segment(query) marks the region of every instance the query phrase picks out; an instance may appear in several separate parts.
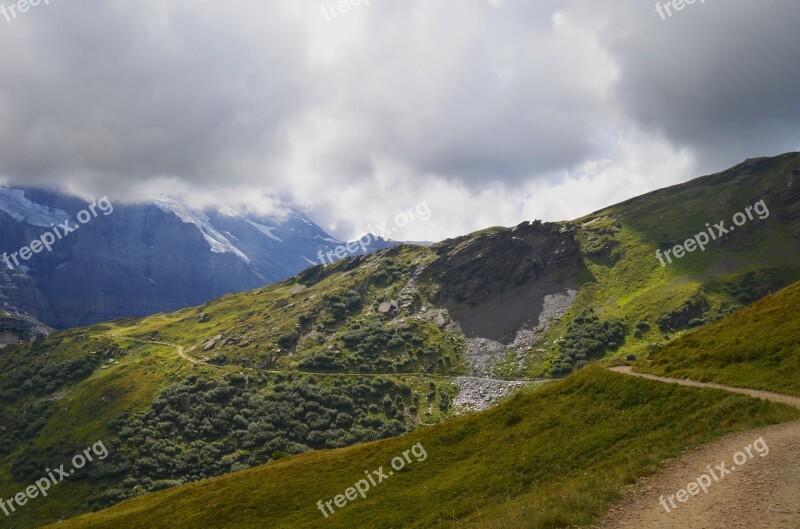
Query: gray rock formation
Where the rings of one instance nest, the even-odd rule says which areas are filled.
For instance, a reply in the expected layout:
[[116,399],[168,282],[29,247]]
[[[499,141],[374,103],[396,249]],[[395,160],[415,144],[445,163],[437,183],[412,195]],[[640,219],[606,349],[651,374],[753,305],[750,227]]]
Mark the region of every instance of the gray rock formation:
[[459,377],[454,382],[459,390],[458,394],[454,400],[454,408],[457,412],[462,413],[470,411],[479,411],[487,409],[503,397],[522,386],[528,384],[526,382],[494,380],[466,377]]

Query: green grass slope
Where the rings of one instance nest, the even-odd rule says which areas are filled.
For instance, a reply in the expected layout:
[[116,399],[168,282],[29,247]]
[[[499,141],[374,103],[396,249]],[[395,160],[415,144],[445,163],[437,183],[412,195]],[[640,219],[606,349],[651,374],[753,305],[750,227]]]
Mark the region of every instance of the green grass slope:
[[635,365],[639,371],[671,377],[692,379],[705,382],[714,382],[740,387],[771,391],[800,397],[800,283],[796,283],[713,324],[708,326],[671,343],[651,354],[648,361],[641,361]]
[[[110,457],[71,477],[41,502],[32,502],[14,516],[15,528],[32,527],[169,486],[215,476],[309,450],[337,447],[394,436],[451,416],[455,389],[449,381],[465,371],[460,360],[464,340],[424,315],[392,326],[395,315],[377,311],[384,299],[398,297],[406,267],[429,255],[424,248],[405,247],[312,271],[314,280],[299,278],[247,293],[227,296],[198,307],[138,320],[125,320],[57,333],[48,340],[0,350],[0,494],[6,498],[31,484],[48,467],[52,468],[101,439],[111,450]],[[169,406],[184,401],[187,408],[176,414]],[[184,358],[178,354],[176,345],[185,348]]]
[[[789,153],[777,157],[753,159],[722,172],[643,195],[566,224],[576,228],[586,270],[572,310],[535,345],[529,357],[528,375],[547,374],[565,355],[569,361],[571,351],[560,346],[547,345],[568,335],[570,324],[586,310],[594,310],[601,320],[624,323],[626,330],[625,341],[615,349],[582,347],[583,357],[597,358],[607,354],[621,358],[631,355],[642,357],[695,327],[711,322],[769,293],[800,279],[800,176],[793,174],[800,165],[800,153]],[[720,221],[731,228],[733,216],[762,200],[770,213],[763,221],[755,214],[753,220],[711,243],[704,252],[695,251],[662,267],[654,252],[670,249]]]
[[[586,524],[605,511],[626,485],[655,470],[662,461],[731,431],[746,430],[800,417],[799,410],[722,392],[681,387],[632,378],[590,367],[564,380],[534,391],[524,392],[492,410],[459,418],[400,437],[338,450],[310,453],[242,472],[130,500],[108,510],[56,524],[59,529],[142,528],[280,528],[295,529],[324,527],[348,529],[453,528],[549,528]],[[316,501],[333,498],[364,477],[364,471],[383,467],[388,479],[324,520]],[[420,443],[426,456],[415,458],[402,470],[389,477],[391,459]]]

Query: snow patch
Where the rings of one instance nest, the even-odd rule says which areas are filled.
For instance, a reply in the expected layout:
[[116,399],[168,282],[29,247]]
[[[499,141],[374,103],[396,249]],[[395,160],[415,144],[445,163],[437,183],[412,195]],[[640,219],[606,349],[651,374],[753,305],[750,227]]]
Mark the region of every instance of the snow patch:
[[314,238],[320,239],[326,242],[327,242],[338,245],[343,245],[346,244],[342,241],[334,238],[328,237],[324,237],[320,235],[316,235]]
[[175,198],[167,196],[164,196],[155,202],[155,205],[164,211],[175,214],[185,223],[191,224],[195,225],[209,244],[212,252],[217,253],[232,253],[244,261],[250,264],[250,259],[224,236],[213,227],[210,220],[206,214],[200,211],[192,210]]
[[268,237],[283,243],[283,240],[281,239],[273,233],[278,228],[274,227],[271,227],[254,222],[248,219],[244,219],[246,222],[255,228],[260,232]]
[[49,228],[53,225],[59,224],[71,218],[69,214],[61,210],[48,207],[34,202],[26,198],[23,190],[4,188],[0,188],[0,211],[4,212],[13,218],[16,222],[23,222],[35,226]]

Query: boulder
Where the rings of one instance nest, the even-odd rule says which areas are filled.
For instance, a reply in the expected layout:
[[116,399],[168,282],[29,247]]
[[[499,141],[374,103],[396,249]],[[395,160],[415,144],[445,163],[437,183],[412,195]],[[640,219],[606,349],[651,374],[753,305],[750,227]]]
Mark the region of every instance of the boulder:
[[389,302],[382,302],[378,309],[378,313],[386,314],[398,310],[399,306],[397,301],[393,301]]

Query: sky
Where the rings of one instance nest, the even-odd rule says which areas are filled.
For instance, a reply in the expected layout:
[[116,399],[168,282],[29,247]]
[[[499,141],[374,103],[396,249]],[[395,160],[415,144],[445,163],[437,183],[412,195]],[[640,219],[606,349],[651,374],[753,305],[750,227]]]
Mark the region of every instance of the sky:
[[569,220],[634,196],[721,170],[750,158],[800,150],[800,3],[796,0],[698,0],[679,11],[648,0],[436,0],[315,0],[49,0],[20,13],[11,0],[0,0],[0,182],[10,185],[49,186],[85,196],[107,196],[116,201],[144,201],[166,194],[181,196],[196,207],[231,207],[262,215],[278,215],[287,204],[297,207],[328,231],[343,239],[353,238],[405,210],[425,204],[431,217],[406,224],[392,237],[403,240],[439,240],[496,225],[515,225],[528,219]]

